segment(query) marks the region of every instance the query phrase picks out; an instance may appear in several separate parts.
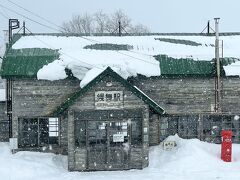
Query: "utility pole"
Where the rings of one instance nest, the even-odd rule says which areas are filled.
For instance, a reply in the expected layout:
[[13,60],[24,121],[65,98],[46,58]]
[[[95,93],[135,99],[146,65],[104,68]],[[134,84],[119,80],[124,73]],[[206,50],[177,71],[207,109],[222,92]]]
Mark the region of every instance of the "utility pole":
[[210,32],[210,21],[208,21],[207,26],[207,34],[211,33]]
[[118,28],[119,32],[119,36],[123,35],[122,34],[122,32],[121,21],[118,22],[119,27]]
[[[7,102],[7,113],[9,120],[9,138],[13,137],[12,136],[12,79],[10,78],[8,78],[6,82],[6,86],[7,86],[6,90]],[[20,23],[18,19],[9,19],[9,27],[8,31],[9,35],[8,33],[9,39],[8,38],[9,44],[9,46],[11,46],[12,38],[13,33],[12,35],[12,33],[14,29],[18,29],[20,27]]]
[[221,82],[220,75],[221,77],[220,70],[220,66],[219,49],[219,22],[220,18],[214,18],[215,22],[215,38],[216,36],[215,43],[215,50],[216,70],[217,70],[216,74],[217,76],[215,81],[216,85],[215,83],[216,90],[214,91],[216,91],[215,96],[215,112],[219,113],[220,111],[221,113],[221,91],[220,93],[221,88],[220,85],[221,87]]
[[24,22],[23,20],[23,34],[25,37],[26,31],[25,20]]

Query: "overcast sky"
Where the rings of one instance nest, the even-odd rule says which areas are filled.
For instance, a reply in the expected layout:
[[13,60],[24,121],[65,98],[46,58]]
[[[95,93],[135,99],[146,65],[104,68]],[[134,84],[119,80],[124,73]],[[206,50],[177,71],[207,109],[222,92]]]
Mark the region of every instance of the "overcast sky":
[[[152,32],[201,32],[206,25],[208,20],[211,20],[212,27],[214,27],[213,18],[216,17],[220,17],[220,31],[240,31],[239,11],[240,5],[240,0],[10,0],[24,7],[53,22],[60,26],[62,22],[70,19],[74,15],[85,13],[93,13],[101,9],[103,12],[110,13],[118,9],[121,9],[132,18],[133,23],[141,23],[149,27]],[[20,15],[15,14],[0,6],[0,30],[7,29],[8,25],[7,17],[23,19]],[[33,19],[47,25],[55,27],[30,14],[23,10],[15,6],[6,0],[0,0],[0,4],[17,12]],[[41,26],[33,22],[26,20],[27,27],[33,32],[53,32],[53,30]],[[0,38],[2,38],[2,33],[0,33]]]

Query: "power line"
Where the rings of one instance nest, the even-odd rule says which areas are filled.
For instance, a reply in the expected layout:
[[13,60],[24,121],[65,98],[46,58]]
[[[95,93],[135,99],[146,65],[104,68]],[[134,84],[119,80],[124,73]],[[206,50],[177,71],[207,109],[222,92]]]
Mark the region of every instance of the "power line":
[[[131,58],[141,61],[154,65],[158,65],[160,64],[150,62],[140,58],[129,55],[119,51],[115,51],[118,53]],[[79,36],[79,37],[89,41],[92,42],[102,43],[102,42],[95,40],[90,39],[85,37]],[[134,53],[143,55],[151,57],[153,56],[144,54],[129,50],[129,52],[133,52]]]
[[12,0],[6,0],[9,2],[22,9],[35,16],[45,21],[45,22],[49,22],[48,23],[62,29],[62,27],[60,27],[60,26],[56,24],[41,16],[27,9],[16,3],[11,1]]
[[[68,54],[60,50],[58,50],[62,53],[61,54],[65,55],[71,59],[77,62],[81,62],[89,66],[80,66],[81,67],[83,67],[89,70],[89,68],[90,70],[89,65],[90,67],[94,67],[101,70],[105,70],[104,69],[92,64],[87,63],[83,61]],[[39,41],[46,45],[48,47],[52,49],[56,49],[49,44],[33,35],[34,38]],[[122,53],[121,53],[117,51],[119,53],[132,58],[143,61],[142,59],[134,57],[133,56]],[[144,60],[144,62],[149,63],[154,65],[158,65],[159,64],[152,63]],[[30,30],[26,28],[31,34],[33,34]]]
[[0,15],[3,15],[1,16],[7,19],[11,19],[9,17],[0,11]]
[[[48,28],[54,30],[59,31],[59,30],[49,26],[36,21],[32,19],[27,17],[27,16],[21,14],[11,9],[6,7],[1,4],[0,5],[0,6],[6,9],[27,19],[40,25]],[[143,59],[139,58],[129,55],[123,53],[118,51],[115,51],[118,53],[134,59],[138,59],[137,60],[145,62],[150,64],[157,65],[159,64],[153,63],[152,63]],[[80,36],[79,37],[89,41],[94,42],[94,41],[99,43],[103,43],[95,40],[91,40],[91,39]],[[24,8],[19,5],[19,7],[20,7],[27,11],[32,13],[32,12]],[[47,20],[49,23],[54,25],[58,27],[60,27],[56,25]],[[38,15],[34,15],[37,16],[41,17],[42,20],[42,17]],[[133,53],[137,53],[139,52],[134,52],[133,50]],[[8,0],[6,0],[10,2],[12,1]],[[16,4],[12,2],[13,4],[18,5]],[[43,19],[45,19],[44,17]],[[140,52],[139,54],[141,54]]]
[[[104,69],[99,67],[85,62],[66,53],[60,50],[58,50],[62,53],[61,54],[67,55],[66,56],[75,61],[85,63],[83,64],[89,65],[87,66],[81,66],[79,67],[83,67],[89,70],[91,69],[89,68],[88,66],[94,67],[98,68],[99,69],[104,70]],[[52,49],[56,49],[57,48],[53,47],[49,44],[44,41],[43,41],[35,36],[33,35],[34,38],[40,42],[44,44],[48,47]],[[27,27],[26,29],[32,34],[33,34]]]
[[10,18],[10,17],[8,13],[2,8],[1,8],[3,12],[1,13],[6,13],[2,15],[6,16],[9,20]]
[[2,5],[1,3],[0,5],[1,7],[9,11],[14,13],[27,19],[31,21],[44,27],[48,28],[52,30],[60,32],[59,31],[59,30],[47,25],[41,23],[36,21],[37,20],[34,20],[20,13],[16,12],[16,11],[11,9],[7,7]]

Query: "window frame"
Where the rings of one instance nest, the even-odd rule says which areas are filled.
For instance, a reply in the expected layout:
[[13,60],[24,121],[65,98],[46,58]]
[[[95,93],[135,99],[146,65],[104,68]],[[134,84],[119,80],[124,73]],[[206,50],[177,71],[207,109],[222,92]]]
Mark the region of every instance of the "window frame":
[[[60,135],[60,118],[58,117],[18,117],[18,143],[19,147],[43,147],[43,146],[56,144],[59,145],[60,139],[59,141]],[[50,119],[52,118],[56,118],[57,120],[57,124],[56,122],[57,128],[57,132],[56,130],[57,136],[50,136],[50,126]],[[30,131],[32,127],[37,128],[37,130]],[[32,138],[31,134],[35,134],[37,137]],[[35,140],[35,143],[31,144],[31,140],[33,143]],[[33,123],[32,122],[33,120],[37,121]],[[24,143],[24,140],[28,142]],[[47,123],[42,123],[44,121]]]

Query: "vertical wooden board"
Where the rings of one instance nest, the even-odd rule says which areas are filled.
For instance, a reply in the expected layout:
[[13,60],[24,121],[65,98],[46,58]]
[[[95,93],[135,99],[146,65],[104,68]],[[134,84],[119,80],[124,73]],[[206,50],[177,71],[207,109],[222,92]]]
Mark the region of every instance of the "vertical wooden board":
[[158,116],[160,115],[155,114],[151,114],[149,118],[149,144],[150,146],[159,144],[160,142],[159,127],[159,120]]

